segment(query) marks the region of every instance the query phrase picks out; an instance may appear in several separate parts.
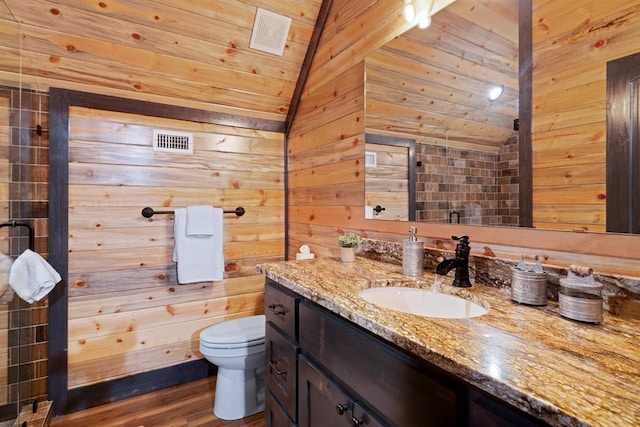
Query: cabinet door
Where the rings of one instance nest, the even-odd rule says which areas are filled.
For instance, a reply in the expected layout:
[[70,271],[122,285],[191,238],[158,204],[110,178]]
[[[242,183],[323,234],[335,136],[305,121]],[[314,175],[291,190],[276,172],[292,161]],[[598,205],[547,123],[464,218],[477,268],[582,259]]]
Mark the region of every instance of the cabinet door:
[[475,427],[525,427],[546,426],[547,424],[541,420],[538,420],[520,411],[505,404],[500,403],[474,390],[470,390],[469,395],[469,425]]
[[385,425],[365,411],[360,404],[352,399],[317,368],[302,356],[299,357],[298,390],[299,415],[298,420],[298,427],[325,427],[329,426],[336,427],[347,426],[356,427],[364,426],[381,427]]
[[290,419],[284,410],[273,396],[268,389],[265,394],[265,425],[268,427],[294,427],[295,425]]

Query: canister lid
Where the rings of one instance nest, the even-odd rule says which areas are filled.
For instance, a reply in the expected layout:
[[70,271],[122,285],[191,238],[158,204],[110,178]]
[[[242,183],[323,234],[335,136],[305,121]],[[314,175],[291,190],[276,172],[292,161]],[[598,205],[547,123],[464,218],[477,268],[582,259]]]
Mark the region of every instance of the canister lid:
[[523,269],[519,267],[513,267],[512,270],[513,275],[521,278],[538,279],[546,279],[547,274],[544,272],[533,271],[525,269]]
[[568,288],[585,289],[589,289],[593,290],[602,289],[603,285],[600,283],[595,281],[591,283],[570,278],[560,278],[560,285]]

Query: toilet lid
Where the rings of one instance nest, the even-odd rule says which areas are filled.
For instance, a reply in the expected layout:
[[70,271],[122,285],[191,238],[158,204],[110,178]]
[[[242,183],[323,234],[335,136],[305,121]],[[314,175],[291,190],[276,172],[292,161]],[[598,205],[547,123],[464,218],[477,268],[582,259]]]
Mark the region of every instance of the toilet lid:
[[253,345],[260,341],[264,341],[265,333],[265,315],[256,315],[222,322],[204,329],[200,335],[200,341],[206,344],[215,345],[244,344]]

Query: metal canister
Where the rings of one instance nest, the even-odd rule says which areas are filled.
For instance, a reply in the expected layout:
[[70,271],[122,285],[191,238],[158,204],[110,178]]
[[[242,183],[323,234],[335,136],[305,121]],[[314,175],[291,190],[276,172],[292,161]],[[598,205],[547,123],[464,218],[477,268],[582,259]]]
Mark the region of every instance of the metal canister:
[[603,319],[603,309],[602,284],[598,283],[585,283],[569,278],[564,278],[560,280],[560,290],[558,295],[559,301],[559,311],[561,316],[575,320],[592,323],[600,323]]
[[512,269],[511,292],[511,299],[522,304],[542,306],[547,304],[547,295],[546,291],[547,285],[547,274],[543,272],[526,271],[516,267]]

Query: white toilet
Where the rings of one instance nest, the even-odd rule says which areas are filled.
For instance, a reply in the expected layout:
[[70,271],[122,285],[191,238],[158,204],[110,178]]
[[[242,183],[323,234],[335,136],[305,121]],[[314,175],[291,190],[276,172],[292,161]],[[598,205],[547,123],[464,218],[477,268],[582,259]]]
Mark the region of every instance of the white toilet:
[[264,410],[265,315],[256,315],[222,322],[204,329],[199,336],[199,348],[204,357],[210,362],[218,366],[214,406],[213,411],[216,417],[226,420],[236,420]]

